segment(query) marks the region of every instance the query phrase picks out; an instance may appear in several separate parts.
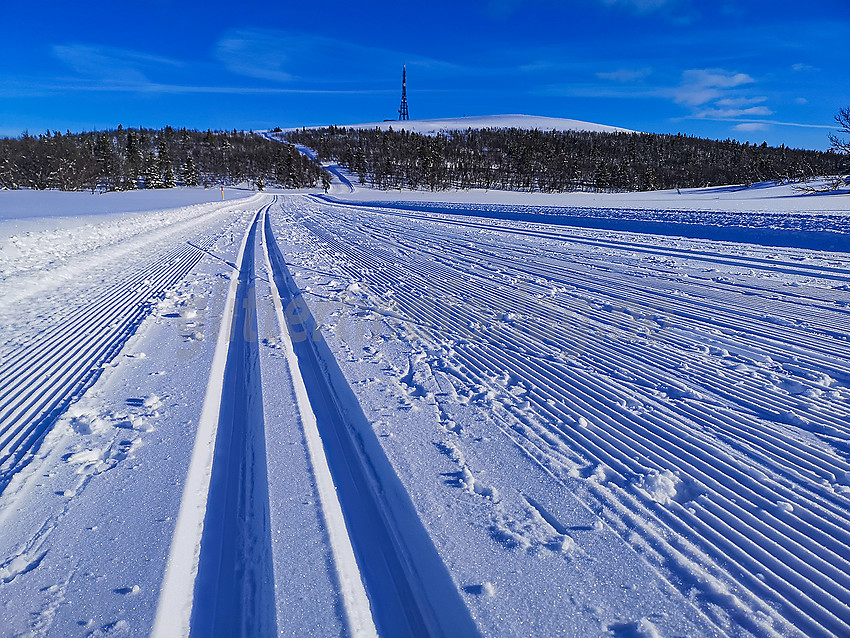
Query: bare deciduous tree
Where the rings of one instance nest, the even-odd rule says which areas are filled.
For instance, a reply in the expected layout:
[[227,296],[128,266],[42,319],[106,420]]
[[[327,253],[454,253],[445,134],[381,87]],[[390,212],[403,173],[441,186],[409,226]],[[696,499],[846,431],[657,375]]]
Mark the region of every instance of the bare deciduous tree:
[[[839,127],[839,133],[845,135],[850,135],[850,107],[846,107],[840,109],[836,115],[835,120]],[[844,139],[835,134],[830,134],[829,138],[834,151],[845,154],[850,154],[850,139]]]

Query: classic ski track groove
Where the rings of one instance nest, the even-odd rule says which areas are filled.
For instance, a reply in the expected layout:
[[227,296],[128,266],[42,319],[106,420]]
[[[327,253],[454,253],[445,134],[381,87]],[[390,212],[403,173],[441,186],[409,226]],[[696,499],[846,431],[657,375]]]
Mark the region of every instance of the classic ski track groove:
[[[230,281],[224,305],[202,409],[198,421],[194,443],[159,595],[159,600],[151,635],[157,637],[186,636],[190,634],[194,620],[194,599],[202,554],[207,510],[212,490],[211,480],[215,470],[216,448],[224,398],[230,351],[239,310],[237,306],[240,295],[245,299],[254,294],[253,281],[242,281],[252,268],[245,268],[246,253],[253,256],[253,250],[248,248],[248,241],[255,239],[256,223],[262,211],[271,204],[267,202],[253,212],[242,239],[234,271],[229,273]],[[228,466],[231,456],[219,454],[220,459]],[[206,610],[208,618],[216,609],[210,600],[213,610]],[[215,554],[216,547],[206,551],[208,555]],[[221,489],[226,490],[228,483],[224,482]],[[215,563],[215,556],[206,564]]]
[[[780,628],[786,621],[809,635],[838,635],[850,628],[850,528],[847,496],[830,489],[837,474],[850,472],[850,464],[828,447],[805,444],[781,421],[799,408],[800,396],[764,391],[767,373],[786,378],[788,371],[825,372],[845,388],[850,381],[850,346],[846,338],[850,314],[823,290],[801,302],[802,293],[777,290],[775,299],[756,301],[718,277],[675,279],[676,288],[690,296],[672,295],[664,264],[629,265],[635,252],[704,263],[706,252],[659,246],[637,248],[605,237],[608,233],[522,224],[500,224],[362,207],[353,210],[302,200],[287,212],[314,237],[313,244],[353,280],[365,282],[374,292],[392,291],[403,319],[467,341],[454,346],[453,355],[468,383],[486,385],[507,373],[524,384],[538,422],[508,403],[511,416],[547,438],[529,435],[506,420],[500,427],[534,459],[565,458],[589,469],[601,464],[608,468],[607,483],[583,482],[591,501],[602,502],[610,524],[628,539],[629,530],[637,530],[648,550],[644,556],[685,593],[695,587],[708,602],[713,594],[707,583],[681,581],[683,561],[692,561],[725,585],[748,609],[766,612]],[[590,327],[610,332],[627,316],[645,318],[648,332],[622,340],[585,337],[581,359],[593,365],[588,369],[560,362],[553,353],[572,351],[577,330],[562,320],[582,316]],[[739,376],[731,387],[698,347],[711,338],[731,356],[755,349],[774,360],[752,378]],[[662,506],[630,485],[651,470],[677,472],[698,497]],[[807,429],[826,442],[845,440],[850,432],[850,404],[830,399],[829,410],[806,410]],[[536,312],[550,319],[516,327],[500,323],[484,335],[472,330],[462,315],[487,323],[530,301]],[[772,272],[812,276],[811,270],[764,259],[719,255],[714,261],[768,275]],[[700,397],[664,399],[657,394],[665,389],[693,389]],[[776,326],[764,317],[798,317],[805,307],[805,324]],[[456,313],[441,311],[436,302],[449,297],[463,304]],[[733,619],[756,633],[764,633],[743,610]],[[620,402],[635,397],[651,410],[635,414]],[[548,294],[555,285],[569,291],[539,304],[535,296]],[[685,354],[690,369],[679,378],[670,374]],[[827,279],[846,277],[847,269],[825,267]],[[588,420],[587,428],[571,426],[578,414]],[[769,248],[770,253],[798,254],[804,251]],[[585,254],[590,249],[610,251],[602,257]],[[777,507],[790,502],[791,512]]]

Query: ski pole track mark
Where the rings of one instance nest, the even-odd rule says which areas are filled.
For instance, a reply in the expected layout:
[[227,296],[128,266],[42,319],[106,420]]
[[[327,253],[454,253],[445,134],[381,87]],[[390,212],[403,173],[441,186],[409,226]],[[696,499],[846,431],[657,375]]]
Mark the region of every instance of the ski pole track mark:
[[[595,268],[593,253],[581,253],[573,233],[523,230],[518,239],[505,236],[514,229],[507,224],[478,229],[473,221],[464,224],[483,235],[471,254],[468,236],[458,237],[457,223],[431,217],[412,220],[365,207],[348,214],[344,206],[298,205],[289,209],[290,217],[313,235],[314,250],[338,256],[330,261],[353,281],[363,281],[377,294],[390,289],[404,319],[432,328],[439,338],[454,337],[450,356],[480,385],[507,370],[533,389],[524,396],[545,419],[541,425],[590,466],[607,467],[604,487],[585,480],[585,489],[626,521],[641,520],[674,532],[673,539],[688,538],[688,526],[727,530],[727,535],[707,534],[688,550],[699,565],[707,565],[755,609],[763,607],[758,599],[771,600],[784,617],[817,636],[847,630],[848,614],[847,496],[834,490],[836,476],[847,472],[849,465],[828,446],[801,447],[797,423],[772,427],[803,407],[799,396],[770,391],[769,374],[800,376],[782,366],[792,364],[809,371],[828,373],[832,380],[822,390],[843,392],[848,378],[847,313],[820,287],[814,297],[799,289],[761,313],[749,310],[745,320],[738,319],[741,308],[759,308],[735,287],[707,277],[682,283],[646,262],[635,270],[633,258],[606,261],[607,269]],[[615,325],[603,304],[625,304],[649,317],[663,311],[677,329],[655,329],[647,340],[586,339],[579,361],[591,363],[589,369],[567,366],[567,362],[522,356],[523,351],[545,351],[549,344],[570,352],[572,334],[557,317],[565,308],[610,332]],[[521,327],[501,322],[485,336],[441,309],[429,290],[505,314],[527,300],[508,279],[526,281],[529,295],[546,294],[555,283],[603,299],[599,308],[578,302],[574,294],[557,293],[543,308],[545,319]],[[766,352],[773,362],[752,370],[762,377],[727,380],[717,373],[724,370],[706,356],[691,356],[703,335],[723,339],[730,353]],[[664,507],[632,485],[650,472],[672,470],[697,496],[680,503],[675,497]],[[847,398],[830,398],[827,409],[803,412],[809,422],[803,429],[829,441],[818,429],[847,436]],[[779,333],[763,316],[794,316],[802,297],[806,313],[818,309],[817,321],[807,314],[805,326]],[[659,557],[653,560],[667,574],[678,549],[656,532],[643,532]],[[685,378],[700,382],[696,393],[679,398],[658,388],[680,388],[682,376],[670,376],[684,354],[691,369]],[[530,259],[538,244],[517,259],[516,242],[559,241],[561,246],[546,245],[543,258]],[[555,454],[549,438],[520,441],[537,457]],[[775,260],[734,260],[752,270],[776,268]],[[619,404],[635,397],[653,410],[639,415]],[[667,291],[671,282],[699,299],[676,298]],[[678,249],[667,252],[700,264],[707,258]],[[623,368],[634,378],[620,386],[609,384]],[[750,458],[765,478],[754,479],[747,471]],[[586,246],[606,246],[611,242],[582,236]],[[812,276],[812,271],[794,267],[783,274]],[[513,418],[522,417],[522,410],[507,402]],[[573,426],[579,414],[588,425]],[[758,570],[767,582],[751,577]]]

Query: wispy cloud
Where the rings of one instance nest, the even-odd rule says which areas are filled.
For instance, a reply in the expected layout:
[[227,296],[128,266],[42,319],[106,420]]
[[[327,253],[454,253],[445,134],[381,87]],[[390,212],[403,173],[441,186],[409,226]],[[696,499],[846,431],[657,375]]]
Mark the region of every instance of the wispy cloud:
[[295,75],[283,69],[292,65],[293,57],[297,57],[299,51],[293,51],[294,46],[290,39],[280,35],[276,36],[271,32],[244,31],[232,33],[218,42],[215,51],[215,57],[234,73],[250,77],[281,82],[290,82],[295,79]]
[[601,0],[603,4],[611,6],[619,6],[634,10],[643,13],[656,11],[665,8],[678,4],[677,0]]
[[675,102],[691,106],[699,106],[715,100],[724,98],[727,90],[755,82],[754,78],[744,73],[729,72],[721,69],[691,69],[683,72],[681,85],[675,91]]
[[764,119],[724,118],[699,118],[687,117],[683,119],[702,119],[729,122],[738,122],[742,124],[774,125],[800,128],[829,130],[835,130],[836,127],[827,125],[784,121]]
[[[691,0],[586,0],[587,3],[599,6],[617,9],[639,14],[648,14],[667,11],[689,5]],[[555,0],[484,0],[484,11],[492,17],[504,19],[521,9],[527,9],[531,5],[564,5],[563,1]]]
[[13,86],[0,86],[0,97],[45,97],[59,93],[129,93],[152,94],[210,94],[255,95],[298,94],[313,95],[350,95],[395,93],[396,89],[336,89],[272,87],[226,86],[157,83],[148,81],[136,82],[106,83],[102,82],[78,81],[69,83],[58,80],[34,80],[30,82],[20,82]]
[[701,109],[695,112],[693,117],[697,118],[712,119],[730,119],[749,116],[768,116],[773,114],[773,111],[766,107],[752,107],[744,109],[721,109],[715,108]]
[[734,127],[736,131],[747,132],[753,132],[767,130],[769,127],[767,123],[761,122],[747,122],[738,124]]
[[691,109],[690,119],[700,119],[720,121],[741,121],[741,118],[747,118],[741,123],[750,128],[735,127],[740,131],[748,131],[759,130],[752,127],[756,124],[764,124],[750,118],[771,116],[775,112],[764,104],[768,98],[764,96],[742,95],[740,91],[756,83],[755,79],[748,74],[720,69],[690,69],[683,72],[681,84],[672,91],[674,101]]
[[624,83],[633,82],[645,78],[651,74],[652,70],[648,68],[643,68],[639,69],[619,69],[615,71],[607,72],[600,72],[595,75],[601,79]]
[[763,96],[758,96],[756,97],[745,97],[725,98],[716,101],[716,105],[723,107],[732,108],[747,107],[767,101],[767,97]]
[[401,64],[436,70],[449,75],[472,73],[470,69],[437,59],[379,47],[367,46],[321,36],[278,30],[252,29],[227,32],[218,42],[213,53],[214,57],[232,73],[247,77],[283,83],[362,82],[365,74],[372,78],[379,77],[395,78],[400,72]]
[[[390,89],[361,82],[355,89],[350,80],[356,80],[358,67],[374,75],[385,69],[387,76],[395,78],[402,63],[457,71],[458,67],[426,58],[324,38],[271,30],[230,31],[216,44],[212,60],[179,60],[140,51],[80,43],[52,45],[52,53],[70,72],[52,77],[16,77],[14,82],[0,85],[0,95],[8,97],[16,95],[47,95],[70,92],[164,94],[303,94],[330,95],[379,94]],[[225,81],[217,84],[223,66],[234,74],[256,82]],[[327,68],[341,69],[338,73],[329,76]]]
[[[133,93],[153,95],[204,94],[258,95],[267,94],[323,94],[334,95],[382,93],[383,89],[343,86],[307,86],[297,85],[281,86],[280,81],[293,79],[291,75],[269,71],[269,61],[261,59],[246,76],[277,81],[274,85],[239,86],[242,83],[218,84],[209,81],[210,77],[220,76],[220,65],[216,63],[178,60],[135,50],[76,43],[55,45],[51,48],[52,54],[67,67],[70,72],[55,76],[28,77],[19,75],[0,82],[0,97],[37,97],[73,93]],[[254,40],[258,50],[262,49],[262,42]],[[270,72],[262,73],[257,70],[264,68]]]
[[52,46],[54,56],[84,78],[123,84],[147,83],[149,72],[164,68],[174,69],[182,66],[181,62],[169,58],[132,50],[85,44],[65,44]]

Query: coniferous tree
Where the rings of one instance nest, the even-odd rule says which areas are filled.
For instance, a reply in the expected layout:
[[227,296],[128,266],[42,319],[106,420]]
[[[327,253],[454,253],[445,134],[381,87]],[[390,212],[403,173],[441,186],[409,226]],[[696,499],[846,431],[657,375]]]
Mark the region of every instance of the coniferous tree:
[[117,159],[110,135],[105,132],[98,136],[95,148],[95,159],[100,178],[100,185],[106,190],[113,190],[118,182],[117,177]]
[[125,180],[126,188],[135,188],[139,187],[143,164],[142,152],[138,138],[135,132],[131,130],[127,132],[126,153],[126,178]]
[[162,185],[165,188],[171,188],[175,186],[175,178],[173,165],[166,140],[162,137],[158,143],[158,168]]
[[192,155],[188,155],[185,163],[183,166],[181,178],[185,186],[199,186],[199,181],[198,170]]
[[314,186],[320,181],[323,169],[297,152],[291,145],[269,140],[256,134],[187,131],[167,128],[159,131],[119,128],[113,131],[61,135],[58,131],[34,136],[27,133],[16,139],[0,139],[0,188],[57,188],[66,190],[97,189],[160,188],[176,184],[175,173],[178,167],[183,184],[235,183],[249,179],[291,187]]
[[716,141],[677,135],[490,129],[458,131],[429,136],[404,131],[360,130],[330,127],[326,129],[302,129],[280,135],[290,142],[303,144],[317,151],[320,160],[335,160],[377,188],[467,188],[474,187],[557,192],[567,190],[636,190],[752,183],[835,173],[841,156],[833,153],[741,144],[732,140]]
[[156,189],[164,187],[159,159],[152,151],[148,151],[144,157],[143,174],[144,184],[146,189]]

